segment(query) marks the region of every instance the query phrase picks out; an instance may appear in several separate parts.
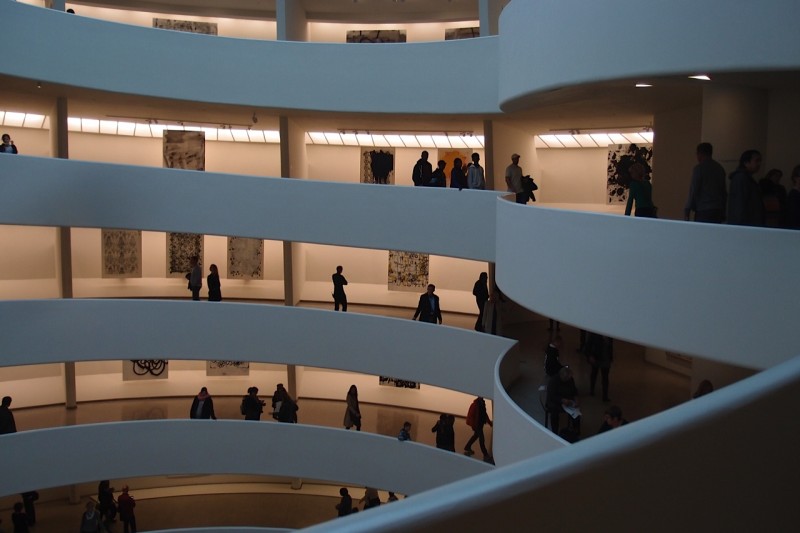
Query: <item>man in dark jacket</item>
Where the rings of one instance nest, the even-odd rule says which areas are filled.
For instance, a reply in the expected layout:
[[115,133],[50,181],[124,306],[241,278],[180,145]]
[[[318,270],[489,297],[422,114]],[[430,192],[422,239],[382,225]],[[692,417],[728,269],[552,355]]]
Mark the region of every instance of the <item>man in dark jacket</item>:
[[435,285],[429,284],[426,292],[420,296],[418,306],[412,319],[415,320],[419,317],[419,321],[434,323],[442,324],[442,317],[439,302],[439,297],[434,294],[435,289]]
[[412,172],[412,180],[415,186],[429,186],[433,171],[431,163],[427,161],[429,155],[427,151],[421,151],[421,157],[416,163]]
[[2,398],[2,405],[0,405],[0,435],[14,433],[17,431],[13,414],[9,408],[13,399],[9,396],[7,396]]

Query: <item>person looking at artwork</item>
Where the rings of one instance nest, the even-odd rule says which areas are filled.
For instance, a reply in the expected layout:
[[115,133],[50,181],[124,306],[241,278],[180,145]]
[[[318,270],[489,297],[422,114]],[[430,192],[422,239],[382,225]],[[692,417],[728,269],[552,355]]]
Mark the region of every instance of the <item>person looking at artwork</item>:
[[437,169],[433,171],[428,186],[433,187],[446,187],[446,176],[444,170],[446,166],[446,162],[443,160],[439,160],[437,164]]
[[217,264],[210,264],[210,273],[207,277],[208,295],[208,301],[218,302],[222,300],[221,293],[221,287]]
[[358,391],[356,385],[353,384],[349,389],[346,398],[346,409],[343,424],[348,431],[351,427],[355,426],[357,432],[361,430],[361,416],[358,395]]
[[214,412],[213,401],[206,387],[202,387],[200,391],[193,401],[190,411],[190,419],[212,419],[217,420]]
[[628,170],[631,179],[628,198],[624,215],[629,216],[635,201],[636,207],[634,214],[636,217],[657,218],[656,213],[656,208],[652,201],[652,185],[649,181],[644,179],[645,175],[645,170],[643,165],[637,162],[631,165]]
[[349,494],[348,489],[343,487],[339,489],[340,498],[340,502],[334,507],[337,509],[339,517],[346,516],[352,513],[353,507],[352,497]]
[[248,394],[243,397],[240,410],[245,417],[245,420],[253,420],[257,421],[260,420],[265,402],[258,397],[258,388],[254,386],[247,389]]
[[297,415],[299,408],[295,400],[289,395],[288,391],[284,390],[282,396],[281,405],[278,411],[277,420],[283,423],[297,423],[298,420]]
[[13,413],[10,409],[10,406],[12,402],[12,397],[8,396],[4,396],[0,404],[0,435],[16,433],[17,430]]
[[341,305],[342,312],[347,312],[347,298],[343,287],[348,284],[346,278],[342,275],[343,269],[341,265],[336,267],[336,271],[332,276],[332,280],[334,288],[332,295],[334,299],[334,310],[339,311]]
[[714,223],[722,223],[725,217],[727,194],[725,179],[726,173],[722,165],[712,158],[713,152],[713,146],[709,143],[700,143],[696,150],[696,156],[698,163],[693,169],[689,193],[684,211],[685,220],[690,220],[691,212],[695,213],[695,222]]
[[478,317],[474,329],[477,331],[484,332],[484,309],[489,298],[488,281],[488,275],[486,272],[482,272],[479,276],[478,280],[475,283],[472,292],[476,299],[476,303],[478,308]]
[[479,163],[480,159],[480,155],[477,153],[473,153],[471,157],[472,163],[469,167],[467,173],[467,183],[469,189],[486,190],[486,185],[483,166],[482,168]]
[[457,188],[461,190],[468,187],[467,182],[467,176],[464,169],[463,161],[459,158],[455,158],[454,163],[453,169],[451,171],[451,177],[450,188]]
[[16,146],[8,133],[2,134],[2,145],[0,145],[0,153],[18,154],[18,150]]
[[439,304],[439,296],[434,294],[435,289],[435,285],[429,284],[425,293],[420,296],[418,306],[413,316],[412,320],[417,320],[418,316],[420,321],[425,322],[442,324],[442,316]]
[[527,204],[528,195],[524,190],[522,181],[523,173],[521,167],[519,166],[520,154],[514,153],[511,157],[512,163],[506,168],[505,177],[508,192],[515,194],[515,201],[519,204]]
[[421,156],[415,165],[412,172],[412,180],[415,186],[428,186],[430,182],[433,170],[431,164],[428,160],[429,155],[428,151],[422,151]]
[[202,272],[199,263],[199,256],[192,256],[190,259],[190,271],[187,275],[187,279],[189,280],[188,288],[192,293],[192,301],[200,301],[200,291],[202,287]]

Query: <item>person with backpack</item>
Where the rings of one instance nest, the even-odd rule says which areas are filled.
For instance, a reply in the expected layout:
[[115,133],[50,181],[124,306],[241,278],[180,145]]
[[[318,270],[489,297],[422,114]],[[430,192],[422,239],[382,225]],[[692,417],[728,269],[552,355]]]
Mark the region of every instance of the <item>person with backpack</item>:
[[479,396],[471,403],[466,420],[467,425],[473,429],[473,434],[465,445],[464,454],[468,456],[475,455],[472,446],[478,440],[483,456],[483,461],[493,463],[493,459],[486,447],[485,443],[484,426],[488,423],[490,427],[494,425],[487,412],[485,400]]

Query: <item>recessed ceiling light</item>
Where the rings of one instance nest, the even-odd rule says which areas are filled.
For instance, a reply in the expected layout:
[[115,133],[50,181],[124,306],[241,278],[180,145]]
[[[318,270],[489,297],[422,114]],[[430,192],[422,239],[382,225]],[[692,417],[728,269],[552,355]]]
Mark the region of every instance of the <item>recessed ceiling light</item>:
[[642,83],[638,83],[634,86],[638,88],[643,88],[652,87],[652,84]]
[[710,77],[707,75],[691,75],[693,76],[689,76],[689,78],[694,79],[705,81],[710,81]]

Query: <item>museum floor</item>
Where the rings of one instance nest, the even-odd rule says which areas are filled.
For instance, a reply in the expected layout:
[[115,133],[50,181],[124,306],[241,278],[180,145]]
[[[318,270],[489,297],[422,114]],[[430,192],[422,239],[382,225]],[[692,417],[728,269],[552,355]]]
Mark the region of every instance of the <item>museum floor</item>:
[[[171,528],[222,525],[257,526],[295,529],[336,518],[334,506],[338,501],[338,486],[305,481],[299,489],[292,489],[289,480],[264,478],[221,480],[211,476],[179,477],[158,479],[158,488],[148,488],[147,479],[127,480],[138,503],[136,510],[139,531]],[[610,395],[614,404],[621,405],[626,419],[633,421],[672,407],[688,399],[690,395],[688,378],[644,361],[644,348],[618,340],[615,345],[615,358],[611,373]],[[18,428],[22,430],[63,425],[111,421],[185,417],[187,398],[156,398],[82,403],[76,411],[68,411],[58,406],[14,410]],[[546,319],[531,314],[530,319],[507,327],[504,334],[520,341],[523,354],[522,378],[509,391],[516,402],[537,420],[544,420],[538,390],[543,375],[543,349],[550,335]],[[412,435],[415,441],[434,445],[434,436],[430,431],[439,413],[362,403],[364,431],[395,436],[405,419],[413,422]],[[563,338],[562,360],[573,368],[578,389],[582,394],[583,438],[592,437],[602,421],[602,415],[608,404],[602,403],[599,392],[594,398],[587,394],[589,369],[583,356],[576,352],[579,334],[577,329],[563,324],[560,332]],[[37,533],[57,533],[77,529],[83,505],[71,504],[54,490],[42,491],[42,500],[37,507],[37,525],[31,530]],[[301,398],[299,417],[301,423],[339,427],[344,407],[344,402]],[[350,304],[349,312],[405,317],[412,313],[408,309]],[[238,412],[239,397],[215,397],[216,412],[219,418],[241,418]],[[444,313],[444,323],[456,327],[473,328],[475,315]],[[14,498],[1,498],[0,503],[1,530],[11,531],[10,518]],[[456,447],[460,450],[470,435],[462,421],[456,421]],[[95,489],[89,485],[77,488],[83,504]],[[354,487],[350,492],[356,500],[363,495],[363,489]],[[326,308],[328,304],[307,303],[302,306]],[[123,531],[120,523],[112,525],[111,531]],[[119,489],[124,481],[114,479],[111,483]]]

